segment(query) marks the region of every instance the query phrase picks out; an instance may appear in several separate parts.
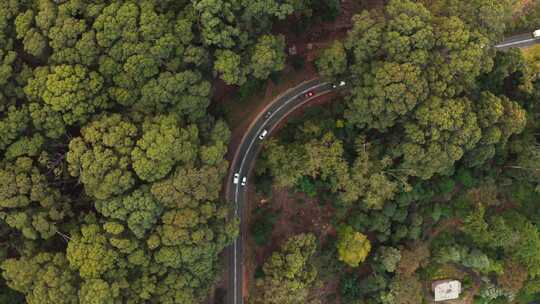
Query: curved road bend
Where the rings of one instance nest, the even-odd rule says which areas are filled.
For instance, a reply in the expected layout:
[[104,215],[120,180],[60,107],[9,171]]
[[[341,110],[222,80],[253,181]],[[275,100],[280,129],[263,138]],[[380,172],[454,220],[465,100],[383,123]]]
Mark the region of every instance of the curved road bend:
[[[319,96],[333,91],[332,85],[320,79],[312,79],[288,90],[276,98],[256,117],[243,137],[239,147],[234,155],[226,182],[226,199],[234,204],[234,213],[240,220],[240,235],[228,249],[229,275],[228,297],[227,304],[243,304],[243,248],[244,224],[246,196],[246,188],[239,184],[233,184],[232,180],[234,173],[239,173],[240,181],[244,176],[248,178],[262,142],[258,137],[265,128],[270,133],[289,114],[297,108]],[[531,33],[527,33],[506,38],[505,40],[494,47],[501,50],[505,50],[513,47],[522,48],[531,46],[540,42],[540,38],[533,38]],[[304,98],[304,94],[310,91],[315,94],[309,98]],[[267,133],[266,138],[271,135]]]
[[[233,203],[234,214],[240,219],[240,235],[228,249],[229,277],[228,296],[227,303],[232,304],[243,304],[243,277],[244,271],[243,264],[244,232],[245,204],[247,201],[247,186],[241,186],[240,182],[237,184],[233,184],[233,177],[234,173],[239,173],[240,181],[245,175],[248,179],[246,184],[250,184],[249,175],[251,169],[264,140],[260,140],[258,137],[263,130],[267,130],[269,134],[266,135],[265,139],[269,137],[273,129],[288,115],[296,109],[317,97],[334,91],[331,84],[326,82],[321,79],[314,79],[302,83],[299,85],[286,91],[275,99],[256,117],[243,137],[239,147],[234,155],[229,172],[226,188],[226,196],[228,201]],[[305,99],[305,94],[310,91],[314,93],[311,97]]]

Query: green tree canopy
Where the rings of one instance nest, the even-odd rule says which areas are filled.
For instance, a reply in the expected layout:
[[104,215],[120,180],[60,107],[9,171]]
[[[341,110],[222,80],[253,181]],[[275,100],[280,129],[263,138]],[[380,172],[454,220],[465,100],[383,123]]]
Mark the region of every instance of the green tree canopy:
[[136,126],[118,114],[100,116],[81,130],[81,137],[74,138],[69,144],[70,150],[67,155],[70,174],[75,177],[79,177],[88,194],[98,199],[106,199],[112,196],[121,194],[133,186],[136,180],[130,169],[131,164],[130,155],[134,147],[138,131]]
[[257,286],[262,289],[255,298],[255,303],[265,304],[275,303],[298,304],[306,302],[308,289],[314,282],[317,275],[317,271],[310,262],[310,261],[316,250],[315,236],[312,234],[300,234],[290,238],[281,246],[280,251],[273,253],[263,266],[264,277],[256,282]]
[[73,304],[78,303],[77,286],[77,275],[70,270],[66,257],[61,253],[51,253],[43,252],[31,257],[23,257],[16,259],[7,259],[0,266],[3,271],[3,275],[10,287],[26,295],[26,301],[31,304],[43,303],[48,304],[58,303],[67,304]]
[[371,244],[365,235],[361,233],[356,231],[350,226],[342,226],[338,232],[338,240],[336,244],[338,250],[339,260],[340,260],[352,267],[358,267],[367,257],[371,249]]

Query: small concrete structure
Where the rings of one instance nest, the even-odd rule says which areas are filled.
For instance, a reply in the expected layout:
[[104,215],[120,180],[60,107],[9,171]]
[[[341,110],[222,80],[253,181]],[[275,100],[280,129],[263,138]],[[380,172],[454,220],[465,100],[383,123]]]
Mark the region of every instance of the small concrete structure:
[[441,280],[432,282],[432,290],[434,293],[434,301],[436,302],[450,300],[458,299],[461,293],[461,282],[456,280]]
[[293,46],[289,48],[289,55],[296,55],[297,53],[297,49],[295,45],[293,45]]

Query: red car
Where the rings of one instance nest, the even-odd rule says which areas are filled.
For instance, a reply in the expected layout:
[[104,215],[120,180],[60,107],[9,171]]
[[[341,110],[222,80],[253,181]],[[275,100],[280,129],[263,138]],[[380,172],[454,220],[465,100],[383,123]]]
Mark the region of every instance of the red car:
[[308,91],[310,92],[305,93],[304,97],[306,98],[310,98],[310,97],[314,96],[314,92],[312,91]]

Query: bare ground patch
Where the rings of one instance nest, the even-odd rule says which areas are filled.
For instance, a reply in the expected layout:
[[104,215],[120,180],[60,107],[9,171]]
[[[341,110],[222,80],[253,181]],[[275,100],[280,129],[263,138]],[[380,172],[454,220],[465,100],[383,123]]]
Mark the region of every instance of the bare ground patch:
[[[310,232],[315,234],[322,245],[329,235],[335,235],[335,230],[331,223],[332,216],[334,212],[333,207],[329,204],[320,204],[316,198],[311,198],[302,193],[293,193],[290,189],[274,188],[272,198],[267,199],[255,194],[250,198],[250,209],[260,207],[267,208],[272,211],[280,214],[273,228],[269,242],[262,246],[256,246],[250,234],[246,243],[246,268],[247,280],[249,280],[249,288],[252,292],[256,292],[254,281],[256,268],[261,266],[271,254],[274,251],[278,250],[280,245],[287,239],[295,234]],[[323,295],[335,293],[339,283],[335,280],[321,286],[315,290],[313,296],[324,298]]]

